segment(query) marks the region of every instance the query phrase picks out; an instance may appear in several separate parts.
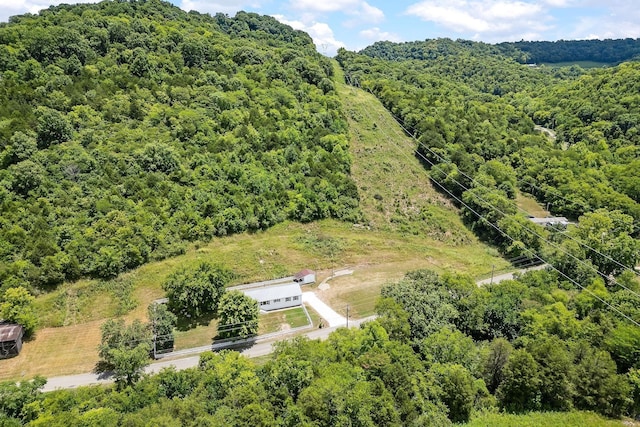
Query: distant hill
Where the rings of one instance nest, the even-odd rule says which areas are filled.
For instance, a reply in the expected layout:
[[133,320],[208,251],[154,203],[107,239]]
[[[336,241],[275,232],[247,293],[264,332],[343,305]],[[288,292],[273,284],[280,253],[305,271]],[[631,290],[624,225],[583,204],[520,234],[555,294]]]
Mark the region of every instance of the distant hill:
[[635,59],[640,55],[640,39],[625,38],[627,39],[585,40],[534,41],[524,41],[498,44],[497,46],[504,54],[513,55],[514,49],[525,54],[512,56],[518,61],[524,63],[553,63],[587,61],[613,64]]

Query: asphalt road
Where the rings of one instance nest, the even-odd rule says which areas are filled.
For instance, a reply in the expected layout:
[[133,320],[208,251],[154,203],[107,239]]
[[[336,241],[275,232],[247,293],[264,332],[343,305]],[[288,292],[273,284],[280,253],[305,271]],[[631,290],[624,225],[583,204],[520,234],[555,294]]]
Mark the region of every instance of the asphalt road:
[[[71,389],[83,386],[102,384],[107,384],[113,382],[113,378],[108,374],[85,373],[81,374],[47,378],[47,383],[43,386],[42,391],[46,392],[61,389]],[[150,364],[145,370],[145,374],[151,374],[159,372],[162,368],[173,367],[178,370],[181,370],[197,366],[199,361],[199,355],[170,360],[164,360]],[[273,344],[279,341],[278,338],[263,342],[259,342],[248,348],[237,350],[241,353],[248,357],[257,357],[270,354],[273,350]],[[311,339],[318,339],[323,340],[327,338],[330,333],[343,326],[338,326],[319,329],[314,329],[304,334]],[[358,327],[362,323],[374,319],[375,315],[363,319],[353,320],[349,322],[349,327]]]

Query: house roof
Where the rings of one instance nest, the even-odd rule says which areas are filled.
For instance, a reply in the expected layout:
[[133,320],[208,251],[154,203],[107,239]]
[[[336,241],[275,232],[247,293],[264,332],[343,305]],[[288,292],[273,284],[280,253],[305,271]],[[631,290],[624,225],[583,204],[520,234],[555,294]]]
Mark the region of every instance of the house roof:
[[22,326],[17,324],[5,323],[0,323],[0,342],[16,341],[23,336],[24,330]]
[[301,296],[302,292],[299,284],[294,283],[278,286],[264,287],[244,290],[243,292],[248,296],[258,301],[270,301],[281,298],[296,296]]
[[316,273],[312,270],[308,269],[304,269],[297,273],[294,277],[296,279],[300,279],[306,276],[311,274],[315,274]]

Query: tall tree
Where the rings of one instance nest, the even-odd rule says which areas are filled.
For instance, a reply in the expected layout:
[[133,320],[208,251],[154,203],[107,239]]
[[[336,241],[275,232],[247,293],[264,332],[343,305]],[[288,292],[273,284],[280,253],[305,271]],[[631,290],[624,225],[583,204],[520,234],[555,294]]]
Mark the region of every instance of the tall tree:
[[25,330],[25,335],[28,337],[34,333],[37,325],[37,318],[34,306],[35,299],[24,287],[17,287],[13,288],[8,288],[4,293],[0,299],[0,318],[4,320],[22,325]]
[[219,319],[218,330],[219,337],[224,338],[246,338],[256,335],[258,331],[258,325],[259,309],[257,301],[239,291],[227,291],[220,299],[218,310]]
[[99,355],[103,364],[101,370],[112,370],[115,380],[120,386],[131,385],[137,381],[142,374],[144,367],[148,365],[150,361],[149,357],[152,346],[151,330],[147,325],[135,319],[130,325],[126,325],[123,319],[115,320],[105,321],[101,328],[101,343],[99,347]]
[[225,287],[233,275],[229,270],[203,261],[194,269],[183,268],[172,274],[163,284],[163,288],[166,292],[169,300],[168,305],[170,310],[182,318],[195,320],[207,314],[215,314],[217,310],[219,301],[224,292]]

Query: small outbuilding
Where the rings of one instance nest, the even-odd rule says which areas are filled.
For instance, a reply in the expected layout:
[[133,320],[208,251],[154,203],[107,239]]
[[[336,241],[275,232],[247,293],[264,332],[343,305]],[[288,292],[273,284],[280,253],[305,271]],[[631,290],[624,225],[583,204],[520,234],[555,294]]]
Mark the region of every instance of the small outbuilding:
[[315,272],[309,269],[304,269],[296,274],[294,277],[294,282],[296,282],[302,285],[315,283],[316,277]]
[[246,295],[258,301],[260,310],[268,311],[299,306],[302,304],[302,292],[299,283],[290,283],[284,285],[274,286],[255,288],[243,290]]
[[8,358],[16,356],[20,353],[22,346],[22,341],[24,334],[24,329],[21,325],[0,321],[0,359]]
[[536,217],[532,217],[528,219],[533,223],[547,227],[554,226],[558,225],[566,227],[569,223],[568,219],[564,217],[546,217],[542,218]]

